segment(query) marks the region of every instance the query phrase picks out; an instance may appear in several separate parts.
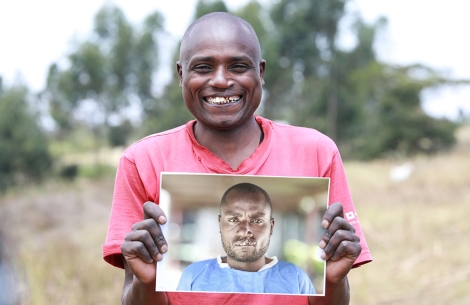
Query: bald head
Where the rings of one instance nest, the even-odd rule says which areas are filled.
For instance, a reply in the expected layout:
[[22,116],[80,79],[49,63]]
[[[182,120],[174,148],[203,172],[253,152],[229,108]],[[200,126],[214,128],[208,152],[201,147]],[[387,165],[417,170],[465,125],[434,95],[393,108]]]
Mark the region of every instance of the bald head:
[[261,62],[261,51],[258,38],[252,26],[245,20],[232,14],[225,12],[214,12],[205,15],[199,18],[188,27],[183,37],[180,48],[180,61],[184,60],[188,52],[190,53],[191,48],[193,44],[193,40],[197,34],[195,34],[196,30],[211,31],[215,33],[218,36],[224,37],[229,33],[237,35],[239,39],[252,44],[256,50],[256,59]]
[[219,210],[224,206],[230,203],[232,198],[240,198],[252,196],[257,196],[259,199],[259,206],[266,205],[268,208],[272,216],[272,203],[270,198],[268,194],[265,190],[258,186],[250,183],[240,183],[233,186],[226,190],[222,197],[220,205]]

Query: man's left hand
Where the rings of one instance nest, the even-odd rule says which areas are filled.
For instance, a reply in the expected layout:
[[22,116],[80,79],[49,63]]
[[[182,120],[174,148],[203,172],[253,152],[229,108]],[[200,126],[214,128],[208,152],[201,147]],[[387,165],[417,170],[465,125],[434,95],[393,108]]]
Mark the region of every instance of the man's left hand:
[[351,269],[355,261],[361,252],[360,238],[355,233],[354,227],[347,221],[343,217],[343,208],[341,204],[337,202],[329,206],[323,217],[321,225],[325,230],[320,242],[319,245],[323,250],[321,257],[327,261],[326,276],[326,281],[330,283],[338,283],[343,280]]

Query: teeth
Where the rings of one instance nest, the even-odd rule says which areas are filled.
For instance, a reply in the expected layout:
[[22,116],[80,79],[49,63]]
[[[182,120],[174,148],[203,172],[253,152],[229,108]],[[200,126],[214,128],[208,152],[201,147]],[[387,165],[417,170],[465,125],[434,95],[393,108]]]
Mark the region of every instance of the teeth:
[[209,103],[216,104],[224,104],[238,101],[241,97],[239,96],[232,96],[230,97],[207,97],[206,99]]
[[237,246],[254,246],[256,242],[255,241],[245,240],[244,241],[240,241],[235,244]]

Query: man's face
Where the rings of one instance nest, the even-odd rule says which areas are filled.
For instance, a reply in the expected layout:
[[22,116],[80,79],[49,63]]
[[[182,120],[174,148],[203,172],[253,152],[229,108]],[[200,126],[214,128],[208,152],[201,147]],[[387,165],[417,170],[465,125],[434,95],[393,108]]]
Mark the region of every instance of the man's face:
[[207,22],[201,22],[194,27],[182,46],[180,60],[177,64],[177,68],[180,78],[180,87],[182,87],[183,97],[187,107],[200,123],[211,128],[221,130],[228,130],[241,125],[252,117],[261,100],[265,62],[260,58],[259,47],[255,39],[247,31],[237,24],[231,27],[225,24],[215,24]]
[[264,255],[269,247],[270,237],[273,231],[274,221],[271,217],[271,211],[269,205],[265,202],[264,197],[260,194],[240,194],[233,192],[227,196],[226,202],[221,208],[221,214],[219,217],[219,222],[222,244],[227,256],[233,260],[244,263],[252,263],[264,259]]

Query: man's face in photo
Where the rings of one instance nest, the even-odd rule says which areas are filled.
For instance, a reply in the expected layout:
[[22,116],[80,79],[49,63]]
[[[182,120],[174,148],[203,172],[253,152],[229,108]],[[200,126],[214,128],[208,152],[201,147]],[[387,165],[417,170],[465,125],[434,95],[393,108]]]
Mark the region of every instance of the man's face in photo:
[[247,263],[253,263],[265,258],[264,256],[269,246],[270,238],[273,232],[274,220],[271,216],[271,209],[264,197],[261,193],[254,193],[242,194],[237,191],[233,191],[227,195],[226,201],[221,207],[219,219],[219,223],[222,242],[223,247],[228,257],[238,262]]

